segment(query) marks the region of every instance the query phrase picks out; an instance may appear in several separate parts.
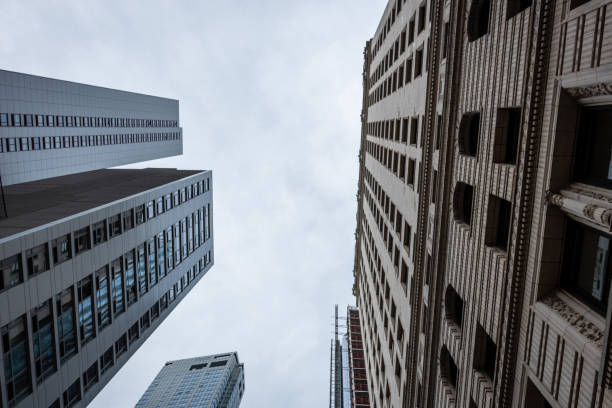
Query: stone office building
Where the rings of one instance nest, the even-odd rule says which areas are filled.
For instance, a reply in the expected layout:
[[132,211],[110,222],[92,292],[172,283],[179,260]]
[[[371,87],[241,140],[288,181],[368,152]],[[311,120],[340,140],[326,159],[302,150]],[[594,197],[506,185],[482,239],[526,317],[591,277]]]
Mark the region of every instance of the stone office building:
[[[378,407],[612,407],[612,307],[610,298],[612,209],[612,2],[605,0],[488,0],[432,1],[391,0],[373,38],[366,44],[354,286],[360,310],[372,405]],[[414,91],[415,62],[423,45],[422,91]],[[413,128],[411,111],[422,121]],[[412,157],[416,170],[405,161]],[[413,82],[405,80],[409,71]]]
[[105,167],[180,154],[182,150],[182,133],[178,125],[178,101],[0,71],[0,175],[3,181],[0,226],[0,337],[2,345],[0,379],[0,407],[63,407],[86,406],[207,271],[213,263],[212,216],[212,175],[210,171],[185,171],[173,169],[118,170]]

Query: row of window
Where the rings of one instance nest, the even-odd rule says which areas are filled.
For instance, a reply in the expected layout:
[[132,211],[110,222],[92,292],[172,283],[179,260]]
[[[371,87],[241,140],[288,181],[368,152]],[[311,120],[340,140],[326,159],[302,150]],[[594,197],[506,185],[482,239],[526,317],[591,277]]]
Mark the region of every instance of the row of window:
[[69,115],[60,115],[12,113],[0,113],[0,127],[133,127],[154,127],[158,128],[163,127],[178,127],[178,121],[173,120],[151,119],[118,118],[104,117],[77,116]]
[[[497,108],[493,158],[494,163],[516,164],[518,147],[520,140],[520,136],[522,109],[513,107],[511,108]],[[481,116],[479,111],[464,113],[461,118],[458,136],[458,149],[460,154],[473,157],[478,155],[481,127]]]
[[[426,23],[425,19],[426,5],[424,4],[418,8],[418,27],[416,24],[416,11],[415,13],[409,22],[408,26],[404,28],[393,44],[387,52],[371,75],[370,78],[370,83],[374,83],[384,76],[384,75],[393,64],[405,51],[414,41],[417,35],[424,31]],[[376,50],[374,54],[376,56]]]
[[[25,278],[30,278],[51,268],[49,252],[50,247],[53,265],[59,264],[123,233],[193,198],[210,190],[210,178],[207,178],[146,203],[90,225],[74,232],[59,237],[51,241],[25,250],[25,269],[21,253],[17,254],[0,261],[0,292],[23,283]],[[188,217],[188,221],[181,221],[181,234],[186,234],[187,229],[197,231],[201,229],[205,240],[210,236],[210,204]]]
[[81,147],[139,143],[163,141],[180,140],[182,135],[178,132],[166,132],[164,133],[128,134],[106,135],[73,136],[37,137],[5,138],[0,139],[0,152],[11,152],[37,150],[59,149]]
[[426,69],[424,55],[424,46],[415,51],[413,64],[413,55],[406,59],[405,63],[400,64],[397,69],[375,88],[368,96],[368,104],[370,107],[400,89],[405,85],[410,83],[414,79],[420,77]]
[[[406,3],[406,0],[396,0],[396,3],[392,9],[379,36],[375,41],[373,49],[373,56],[376,56],[380,50],[391,28],[402,10],[402,6]],[[419,6],[418,11],[411,18],[409,24],[410,28],[409,32],[414,34],[415,30],[417,14],[418,12],[418,33],[422,32],[425,28],[426,22],[426,5],[424,0],[423,3]],[[429,17],[431,20],[431,12]]]
[[[70,287],[55,297],[56,306],[58,346],[61,364],[77,353],[77,326],[82,345],[91,340],[97,323],[98,330],[102,330],[107,315],[104,305],[108,305],[108,295],[115,294],[115,287],[109,290],[108,277],[100,279],[99,271],[77,283],[77,300],[75,309],[74,288]],[[208,265],[211,261],[210,251],[192,267],[138,320],[107,350],[82,375],[83,393],[98,382],[99,377],[109,370],[120,356],[127,351],[129,345],[137,340],[163,312]],[[5,379],[9,406],[14,406],[32,392],[27,322],[26,314],[1,328]],[[36,383],[40,385],[44,380],[57,371],[52,298],[30,311],[30,316],[32,323],[32,358],[34,362]],[[62,395],[64,407],[71,407],[81,400],[81,385],[79,377]],[[59,400],[50,406],[59,406]],[[94,277],[96,284],[94,301]],[[113,302],[114,310],[117,304]],[[126,283],[128,279],[126,270]]]
[[408,157],[404,154],[395,151],[367,140],[366,145],[367,153],[390,171],[403,182],[414,188],[415,184],[416,160]]
[[370,122],[367,125],[367,131],[369,135],[382,139],[416,146],[418,144],[419,116],[416,116],[411,118],[409,117],[380,121]]

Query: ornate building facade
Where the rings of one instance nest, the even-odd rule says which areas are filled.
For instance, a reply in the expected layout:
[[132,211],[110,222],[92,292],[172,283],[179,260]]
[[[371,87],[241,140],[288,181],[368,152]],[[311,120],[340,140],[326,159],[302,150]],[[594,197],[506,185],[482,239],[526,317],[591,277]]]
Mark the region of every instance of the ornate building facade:
[[610,286],[612,267],[610,259],[612,215],[612,0],[482,0],[428,1],[393,0],[388,3],[376,33],[366,44],[355,262],[355,293],[359,306],[372,407],[612,407],[612,356]]

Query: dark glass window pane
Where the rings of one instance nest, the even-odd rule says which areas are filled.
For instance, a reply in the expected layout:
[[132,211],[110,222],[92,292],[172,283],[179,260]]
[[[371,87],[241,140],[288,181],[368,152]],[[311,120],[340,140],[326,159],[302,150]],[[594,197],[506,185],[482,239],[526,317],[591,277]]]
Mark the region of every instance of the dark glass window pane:
[[567,219],[565,241],[565,247],[562,274],[562,285],[565,289],[579,297],[599,313],[605,316],[607,309],[610,286],[610,281],[612,274],[612,262],[610,262],[610,236],[585,226],[571,219]]
[[575,176],[576,180],[598,185],[602,185],[608,187],[612,187],[612,136],[610,132],[612,128],[612,106],[604,106],[598,107],[582,108],[580,115],[580,123],[576,143],[576,155]]
[[105,266],[95,273],[96,282],[96,303],[98,323],[99,330],[101,330],[110,324],[112,320],[110,306],[110,289],[107,266]]

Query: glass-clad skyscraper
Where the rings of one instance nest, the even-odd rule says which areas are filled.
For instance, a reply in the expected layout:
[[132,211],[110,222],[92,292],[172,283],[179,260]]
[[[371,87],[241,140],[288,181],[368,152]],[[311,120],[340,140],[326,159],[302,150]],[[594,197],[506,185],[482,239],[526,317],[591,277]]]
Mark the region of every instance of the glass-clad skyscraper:
[[180,407],[207,408],[235,408],[239,407],[245,388],[244,373],[244,365],[239,362],[237,352],[207,356],[167,362],[143,395],[137,404],[137,408],[176,408]]
[[213,264],[212,213],[212,175],[210,171],[166,169],[105,169],[111,166],[175,155],[182,153],[182,133],[179,126],[178,101],[4,71],[0,71],[0,286],[0,407],[64,408],[86,406]]

